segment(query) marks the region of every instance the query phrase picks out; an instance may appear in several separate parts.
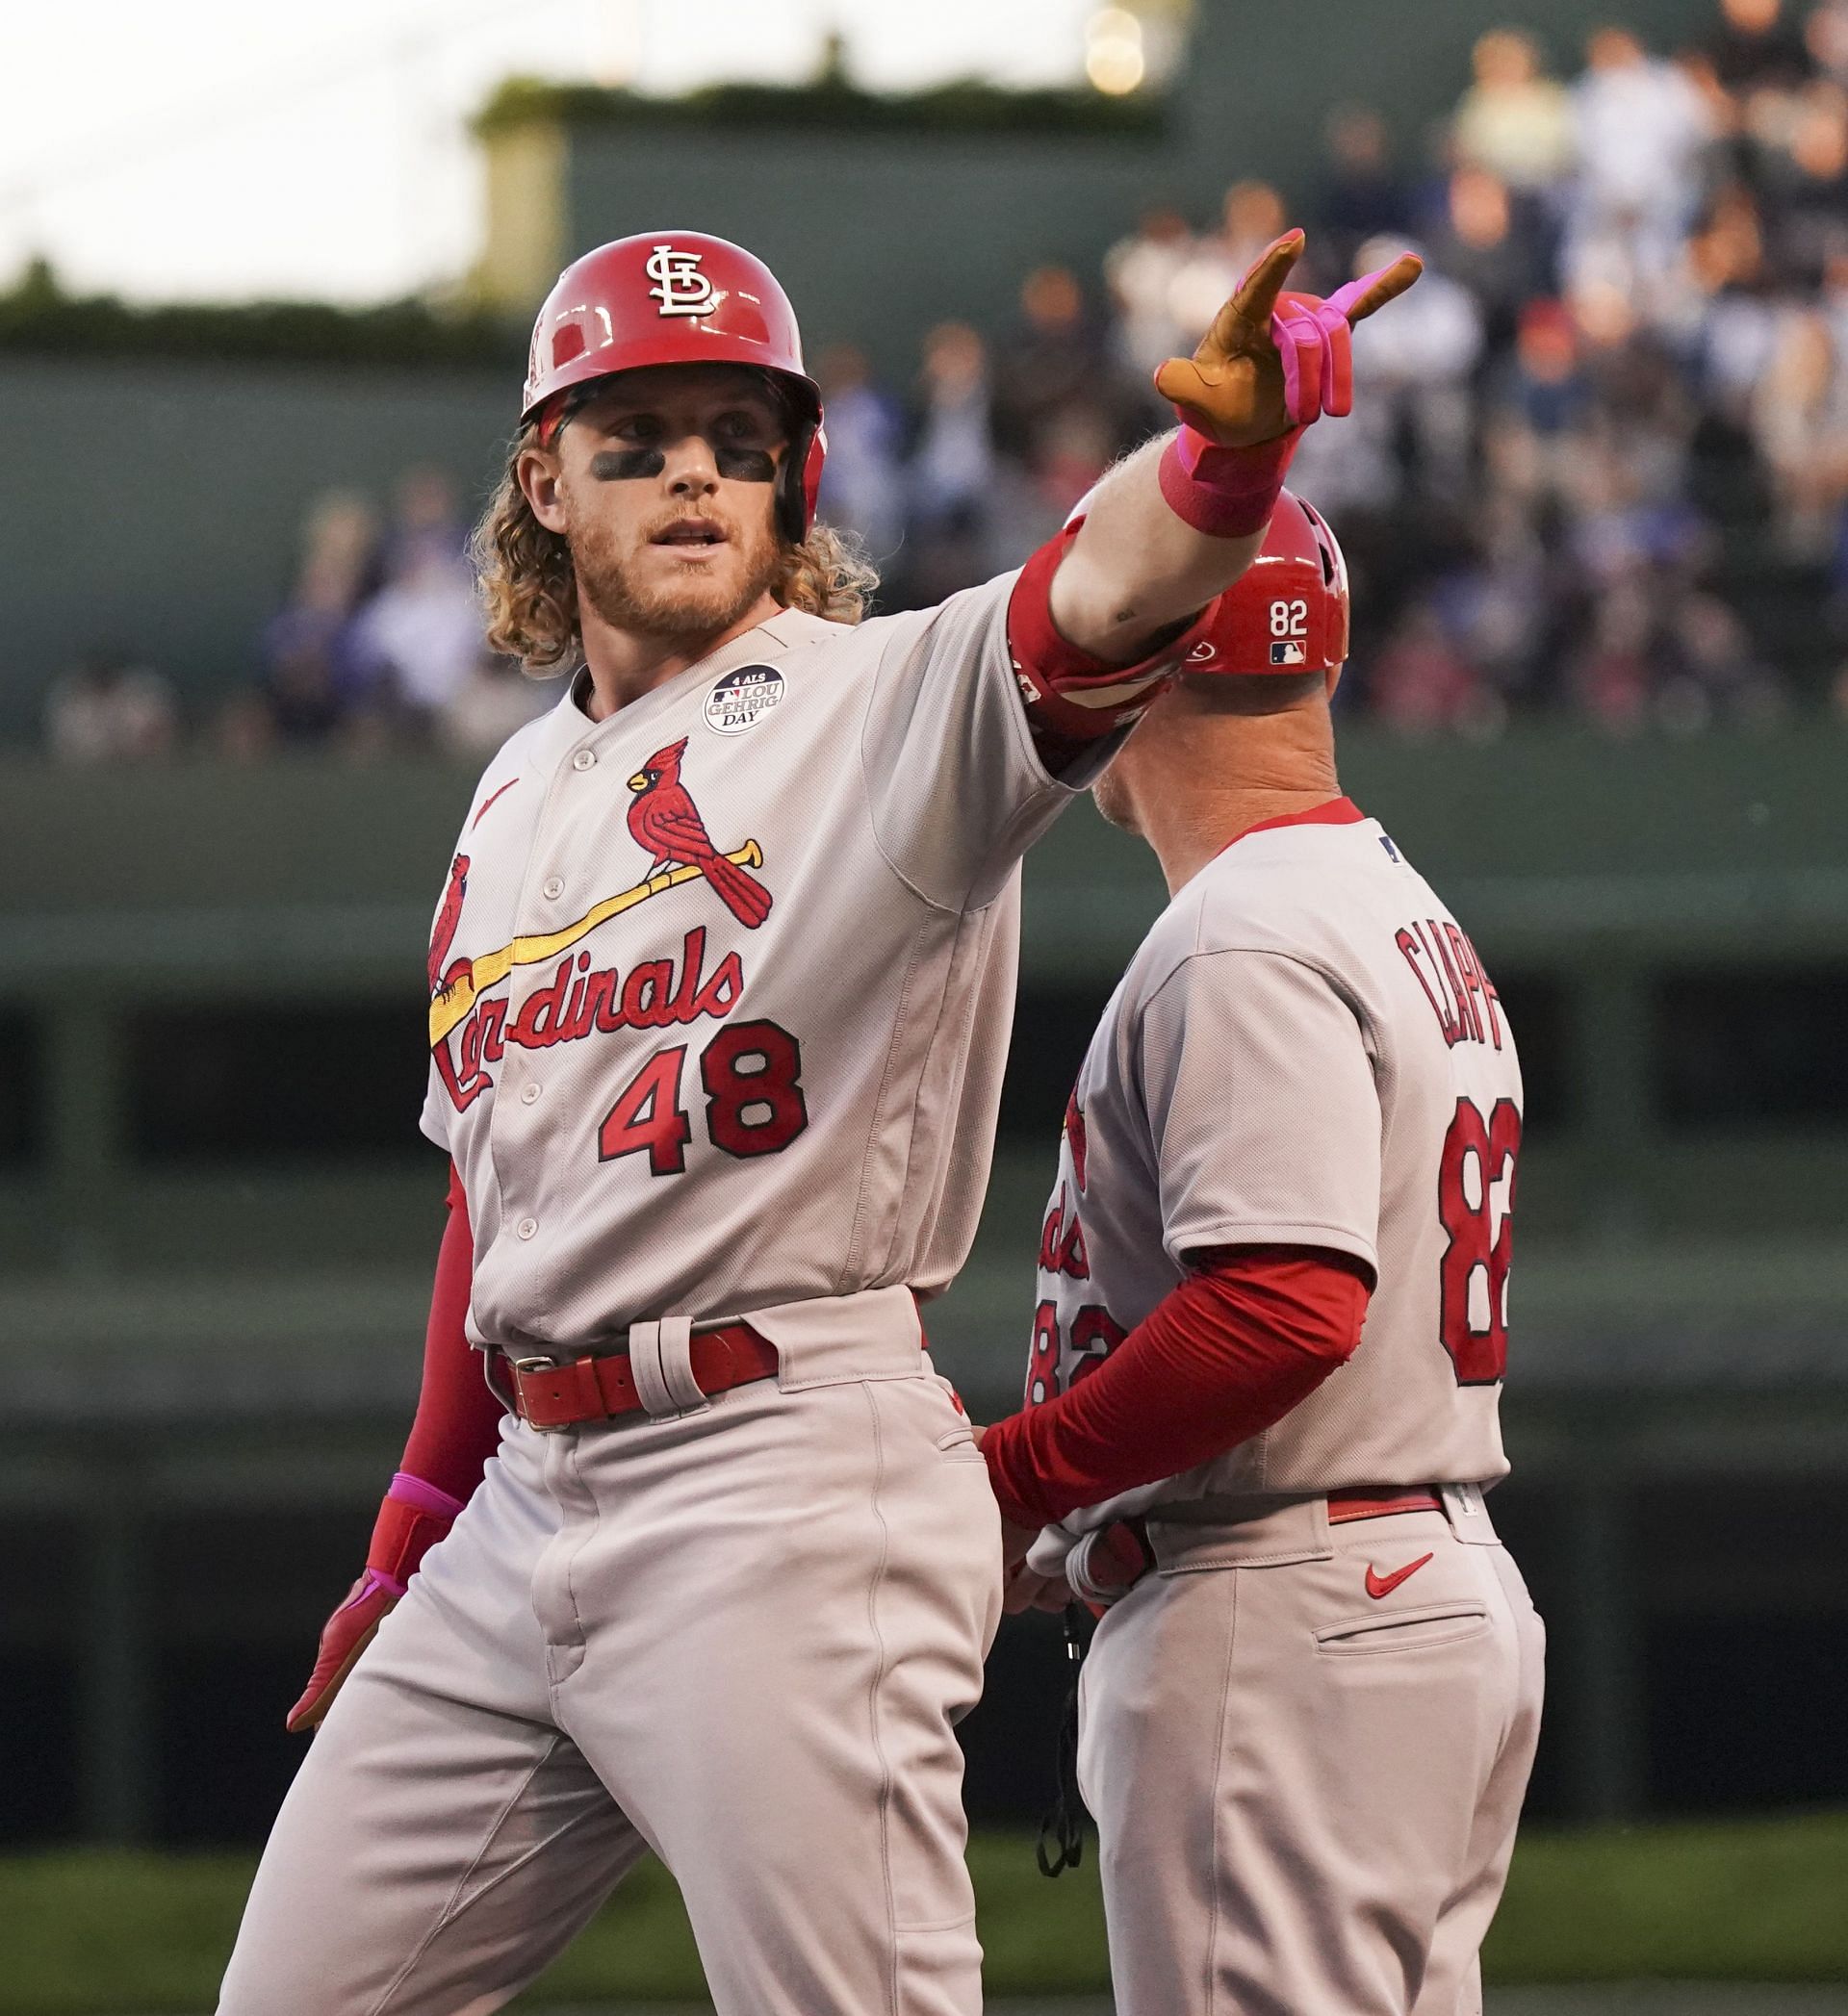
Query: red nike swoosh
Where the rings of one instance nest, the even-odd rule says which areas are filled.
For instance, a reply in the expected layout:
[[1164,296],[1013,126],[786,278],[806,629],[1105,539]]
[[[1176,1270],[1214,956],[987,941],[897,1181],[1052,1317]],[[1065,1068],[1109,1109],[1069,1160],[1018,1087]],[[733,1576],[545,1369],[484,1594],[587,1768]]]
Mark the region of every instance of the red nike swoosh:
[[1365,1584],[1368,1595],[1375,1599],[1383,1598],[1434,1558],[1433,1553],[1428,1552],[1382,1578],[1370,1564],[1366,1573]]

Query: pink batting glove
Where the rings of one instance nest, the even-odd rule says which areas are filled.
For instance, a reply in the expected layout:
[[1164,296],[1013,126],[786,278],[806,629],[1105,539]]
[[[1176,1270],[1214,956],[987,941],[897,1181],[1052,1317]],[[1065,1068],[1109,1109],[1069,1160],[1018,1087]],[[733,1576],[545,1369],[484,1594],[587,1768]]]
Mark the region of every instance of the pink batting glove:
[[1286,406],[1293,425],[1304,426],[1322,417],[1344,417],[1352,410],[1351,329],[1354,324],[1401,293],[1419,276],[1423,263],[1406,253],[1389,265],[1345,284],[1327,298],[1291,293],[1281,294],[1270,321],[1270,332],[1284,371]]

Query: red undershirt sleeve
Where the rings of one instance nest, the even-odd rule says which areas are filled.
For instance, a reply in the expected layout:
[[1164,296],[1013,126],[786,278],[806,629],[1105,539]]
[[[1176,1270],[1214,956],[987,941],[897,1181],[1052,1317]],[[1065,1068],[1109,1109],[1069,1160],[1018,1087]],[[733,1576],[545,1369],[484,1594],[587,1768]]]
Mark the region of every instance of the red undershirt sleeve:
[[481,1354],[469,1342],[465,1326],[472,1289],[473,1243],[466,1201],[459,1175],[451,1164],[449,1213],[438,1255],[417,1412],[399,1467],[462,1502],[469,1500],[498,1444],[503,1406],[485,1382]]
[[987,1429],[981,1446],[1004,1518],[1018,1525],[1037,1528],[1138,1486],[1186,1471],[1276,1423],[1348,1358],[1358,1343],[1373,1276],[1365,1263],[1342,1252],[1294,1247],[1221,1248],[1195,1256],[1199,1264],[1097,1367],[1058,1396]]

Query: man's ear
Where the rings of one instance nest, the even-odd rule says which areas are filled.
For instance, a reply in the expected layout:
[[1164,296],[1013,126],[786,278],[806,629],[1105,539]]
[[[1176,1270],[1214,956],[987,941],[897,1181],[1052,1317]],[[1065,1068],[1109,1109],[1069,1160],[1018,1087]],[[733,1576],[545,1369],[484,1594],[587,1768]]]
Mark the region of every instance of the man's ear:
[[560,494],[558,459],[552,451],[530,447],[521,453],[516,464],[516,478],[535,518],[544,528],[561,534],[567,529],[568,516]]

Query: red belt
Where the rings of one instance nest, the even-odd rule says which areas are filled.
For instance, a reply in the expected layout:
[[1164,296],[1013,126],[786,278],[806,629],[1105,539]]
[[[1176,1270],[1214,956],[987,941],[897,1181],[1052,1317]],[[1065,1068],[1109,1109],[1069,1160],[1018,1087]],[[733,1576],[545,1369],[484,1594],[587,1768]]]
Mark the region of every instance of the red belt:
[[1327,1493],[1327,1518],[1330,1525],[1403,1513],[1443,1510],[1443,1501],[1434,1487],[1424,1487],[1394,1493],[1381,1493],[1371,1488],[1355,1488]]
[[[1443,1501],[1435,1487],[1425,1487],[1390,1493],[1373,1488],[1347,1488],[1326,1494],[1326,1520],[1332,1525],[1405,1513],[1443,1510]],[[1092,1562],[1099,1556],[1119,1573],[1121,1589],[1127,1589],[1156,1566],[1156,1557],[1147,1534],[1146,1517],[1140,1516],[1113,1522],[1101,1530],[1093,1545]],[[1090,1605],[1095,1615],[1102,1616],[1101,1606]]]
[[[533,1428],[545,1431],[623,1416],[645,1410],[629,1356],[614,1351],[555,1364],[543,1359],[500,1357],[513,1412]],[[695,1333],[688,1343],[692,1377],[702,1393],[710,1396],[775,1374],[779,1364],[775,1347],[748,1325],[740,1323]]]

